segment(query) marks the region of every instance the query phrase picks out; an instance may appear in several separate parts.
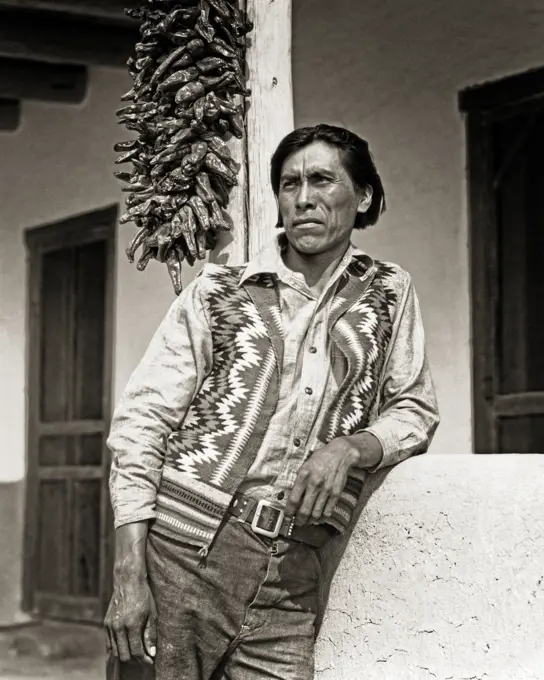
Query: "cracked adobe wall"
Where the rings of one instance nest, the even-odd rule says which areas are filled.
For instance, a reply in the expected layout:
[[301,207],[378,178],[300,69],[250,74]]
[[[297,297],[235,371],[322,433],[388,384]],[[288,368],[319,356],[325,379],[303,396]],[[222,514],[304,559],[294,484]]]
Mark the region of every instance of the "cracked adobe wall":
[[328,609],[318,642],[315,680],[541,680],[544,676],[544,503],[542,499],[544,455],[504,455],[468,456],[446,455],[414,457],[392,469],[387,476],[370,480],[369,491],[381,481],[365,505],[332,586]]

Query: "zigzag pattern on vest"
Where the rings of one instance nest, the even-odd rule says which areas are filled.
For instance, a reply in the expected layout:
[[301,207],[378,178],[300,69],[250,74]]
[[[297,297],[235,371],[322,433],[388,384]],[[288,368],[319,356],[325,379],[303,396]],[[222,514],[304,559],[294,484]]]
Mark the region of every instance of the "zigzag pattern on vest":
[[[155,530],[197,544],[207,550],[214,538],[233,495],[257,453],[277,404],[282,347],[281,317],[273,277],[260,275],[257,282],[239,284],[242,267],[207,267],[205,271],[205,291],[213,340],[213,367],[195,396],[180,429],[169,437],[163,475],[157,498]],[[379,389],[379,382],[395,317],[397,297],[405,283],[404,275],[399,267],[377,262],[372,272],[361,264],[351,267],[335,300],[330,322],[331,337],[346,357],[348,364],[347,376],[338,391],[335,403],[327,412],[319,439],[325,443],[334,437],[355,432],[367,426],[369,414]],[[364,482],[356,470],[348,482],[329,521],[340,531],[348,527]]]
[[212,373],[205,379],[200,390],[194,399],[180,430],[169,437],[168,464],[174,469],[226,491],[237,486],[238,482],[229,481],[241,454],[255,430],[276,370],[275,358],[266,327],[255,305],[243,287],[238,287],[240,268],[232,268],[207,275],[213,284],[207,296],[212,324],[214,364]]
[[[398,274],[398,268],[376,260],[375,264],[377,271],[371,284],[363,295],[335,324],[334,334],[339,342],[344,346],[350,366],[348,373],[351,377],[350,385],[344,386],[337,401],[331,408],[324,421],[326,429],[321,436],[326,443],[335,437],[348,435],[367,426],[370,412],[378,393],[380,377],[392,332],[393,320],[398,295],[390,284]],[[341,306],[344,299],[341,291],[334,303]]]

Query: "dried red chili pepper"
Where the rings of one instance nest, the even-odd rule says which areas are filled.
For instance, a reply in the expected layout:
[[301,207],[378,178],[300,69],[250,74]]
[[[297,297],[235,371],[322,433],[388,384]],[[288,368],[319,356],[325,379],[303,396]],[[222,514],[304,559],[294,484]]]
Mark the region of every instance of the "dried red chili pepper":
[[167,251],[171,244],[172,226],[171,221],[165,221],[156,232],[157,244],[157,250],[156,259],[160,262],[164,262]]
[[196,66],[192,66],[188,68],[180,70],[175,72],[165,80],[158,86],[158,92],[164,92],[170,90],[178,90],[181,86],[193,81],[200,76],[200,73]]
[[178,249],[171,248],[168,253],[165,259],[169,275],[176,295],[179,295],[182,291],[182,267]]
[[177,93],[175,98],[176,104],[188,104],[193,102],[197,99],[205,94],[205,89],[200,81],[193,81],[183,86]]
[[140,148],[134,148],[120,156],[115,160],[115,164],[121,164],[132,161],[136,159],[140,152]]
[[227,45],[226,43],[216,36],[215,36],[213,41],[209,43],[207,47],[209,51],[210,51],[224,57],[233,59],[236,58],[236,54],[235,50]]
[[136,94],[136,92],[134,88],[132,88],[120,97],[121,101],[129,101],[134,100],[134,98]]
[[189,198],[188,203],[191,207],[200,225],[205,231],[210,228],[210,221],[208,211],[205,204],[202,200],[198,195],[194,195]]
[[195,66],[199,69],[200,72],[205,74],[214,71],[218,71],[221,73],[232,68],[231,64],[224,59],[220,57],[208,56],[196,62]]
[[204,160],[204,163],[207,168],[218,175],[228,184],[233,185],[237,185],[237,179],[235,174],[221,161],[217,155],[212,152],[208,152]]
[[144,244],[145,246],[142,252],[141,256],[136,265],[137,271],[144,271],[146,267],[150,260],[154,257],[154,253],[155,249]]
[[173,144],[178,144],[192,141],[195,137],[195,131],[190,128],[183,128],[172,137],[171,142]]
[[216,11],[220,18],[224,21],[230,19],[231,11],[231,7],[223,0],[208,0],[210,6]]
[[197,57],[201,55],[205,49],[205,45],[204,41],[200,38],[195,38],[187,43],[187,50],[193,57]]
[[123,182],[130,182],[133,176],[131,173],[121,172],[114,172],[114,176],[118,179]]
[[195,237],[196,227],[195,217],[191,207],[186,205],[176,215],[173,220],[174,229],[177,231],[178,225],[178,215],[179,217],[179,229],[184,238],[188,251],[192,257],[197,257],[197,249]]
[[197,31],[190,29],[181,29],[174,33],[170,33],[168,37],[174,44],[179,45],[186,45],[187,41],[194,39],[198,37]]
[[151,77],[150,82],[152,84],[156,82],[168,71],[169,67],[175,63],[186,51],[186,45],[182,45],[175,50],[160,64]]
[[243,117],[241,113],[235,113],[237,114],[230,116],[229,123],[231,130],[235,137],[242,139],[245,133],[244,122]]
[[231,229],[231,225],[227,221],[217,201],[215,200],[210,203],[210,213],[211,211],[210,220],[211,224],[217,229],[227,231]]
[[197,191],[203,200],[207,203],[211,203],[216,199],[215,195],[211,186],[210,180],[206,172],[201,172],[196,175],[196,187]]
[[138,147],[139,141],[135,139],[131,139],[133,140],[129,140],[115,143],[113,148],[115,152],[119,153],[132,150]]

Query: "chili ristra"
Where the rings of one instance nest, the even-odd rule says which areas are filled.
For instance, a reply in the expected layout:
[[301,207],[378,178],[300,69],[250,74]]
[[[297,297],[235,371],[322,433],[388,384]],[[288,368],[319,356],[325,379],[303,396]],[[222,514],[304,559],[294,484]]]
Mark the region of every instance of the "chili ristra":
[[134,85],[119,98],[125,104],[117,113],[118,122],[135,134],[133,139],[116,143],[114,149],[119,155],[115,165],[132,163],[133,172],[115,172],[115,176],[125,184],[127,210],[120,218],[120,223],[133,222],[138,228],[125,254],[132,263],[140,249],[137,270],[144,270],[151,258],[165,263],[176,294],[182,290],[181,266],[185,262],[192,266],[196,260],[205,258],[206,251],[215,247],[218,231],[231,229],[231,221],[226,211],[231,187],[237,184],[238,165],[232,157],[227,141],[231,135],[241,138],[244,133],[245,98],[250,95],[244,79],[246,36],[253,27],[235,0],[180,0],[174,8],[175,0],[148,0],[143,6],[126,10],[128,16],[139,22],[140,39],[126,64]]

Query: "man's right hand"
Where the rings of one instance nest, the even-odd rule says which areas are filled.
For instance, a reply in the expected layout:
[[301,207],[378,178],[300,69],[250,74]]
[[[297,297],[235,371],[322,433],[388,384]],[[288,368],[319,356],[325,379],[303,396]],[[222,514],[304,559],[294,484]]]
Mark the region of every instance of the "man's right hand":
[[114,573],[114,590],[104,622],[107,633],[107,652],[125,662],[133,660],[153,664],[156,651],[156,621],[157,617],[155,603],[147,579],[145,563],[145,547],[147,539],[147,522],[138,522],[120,527],[116,533],[116,553]]

